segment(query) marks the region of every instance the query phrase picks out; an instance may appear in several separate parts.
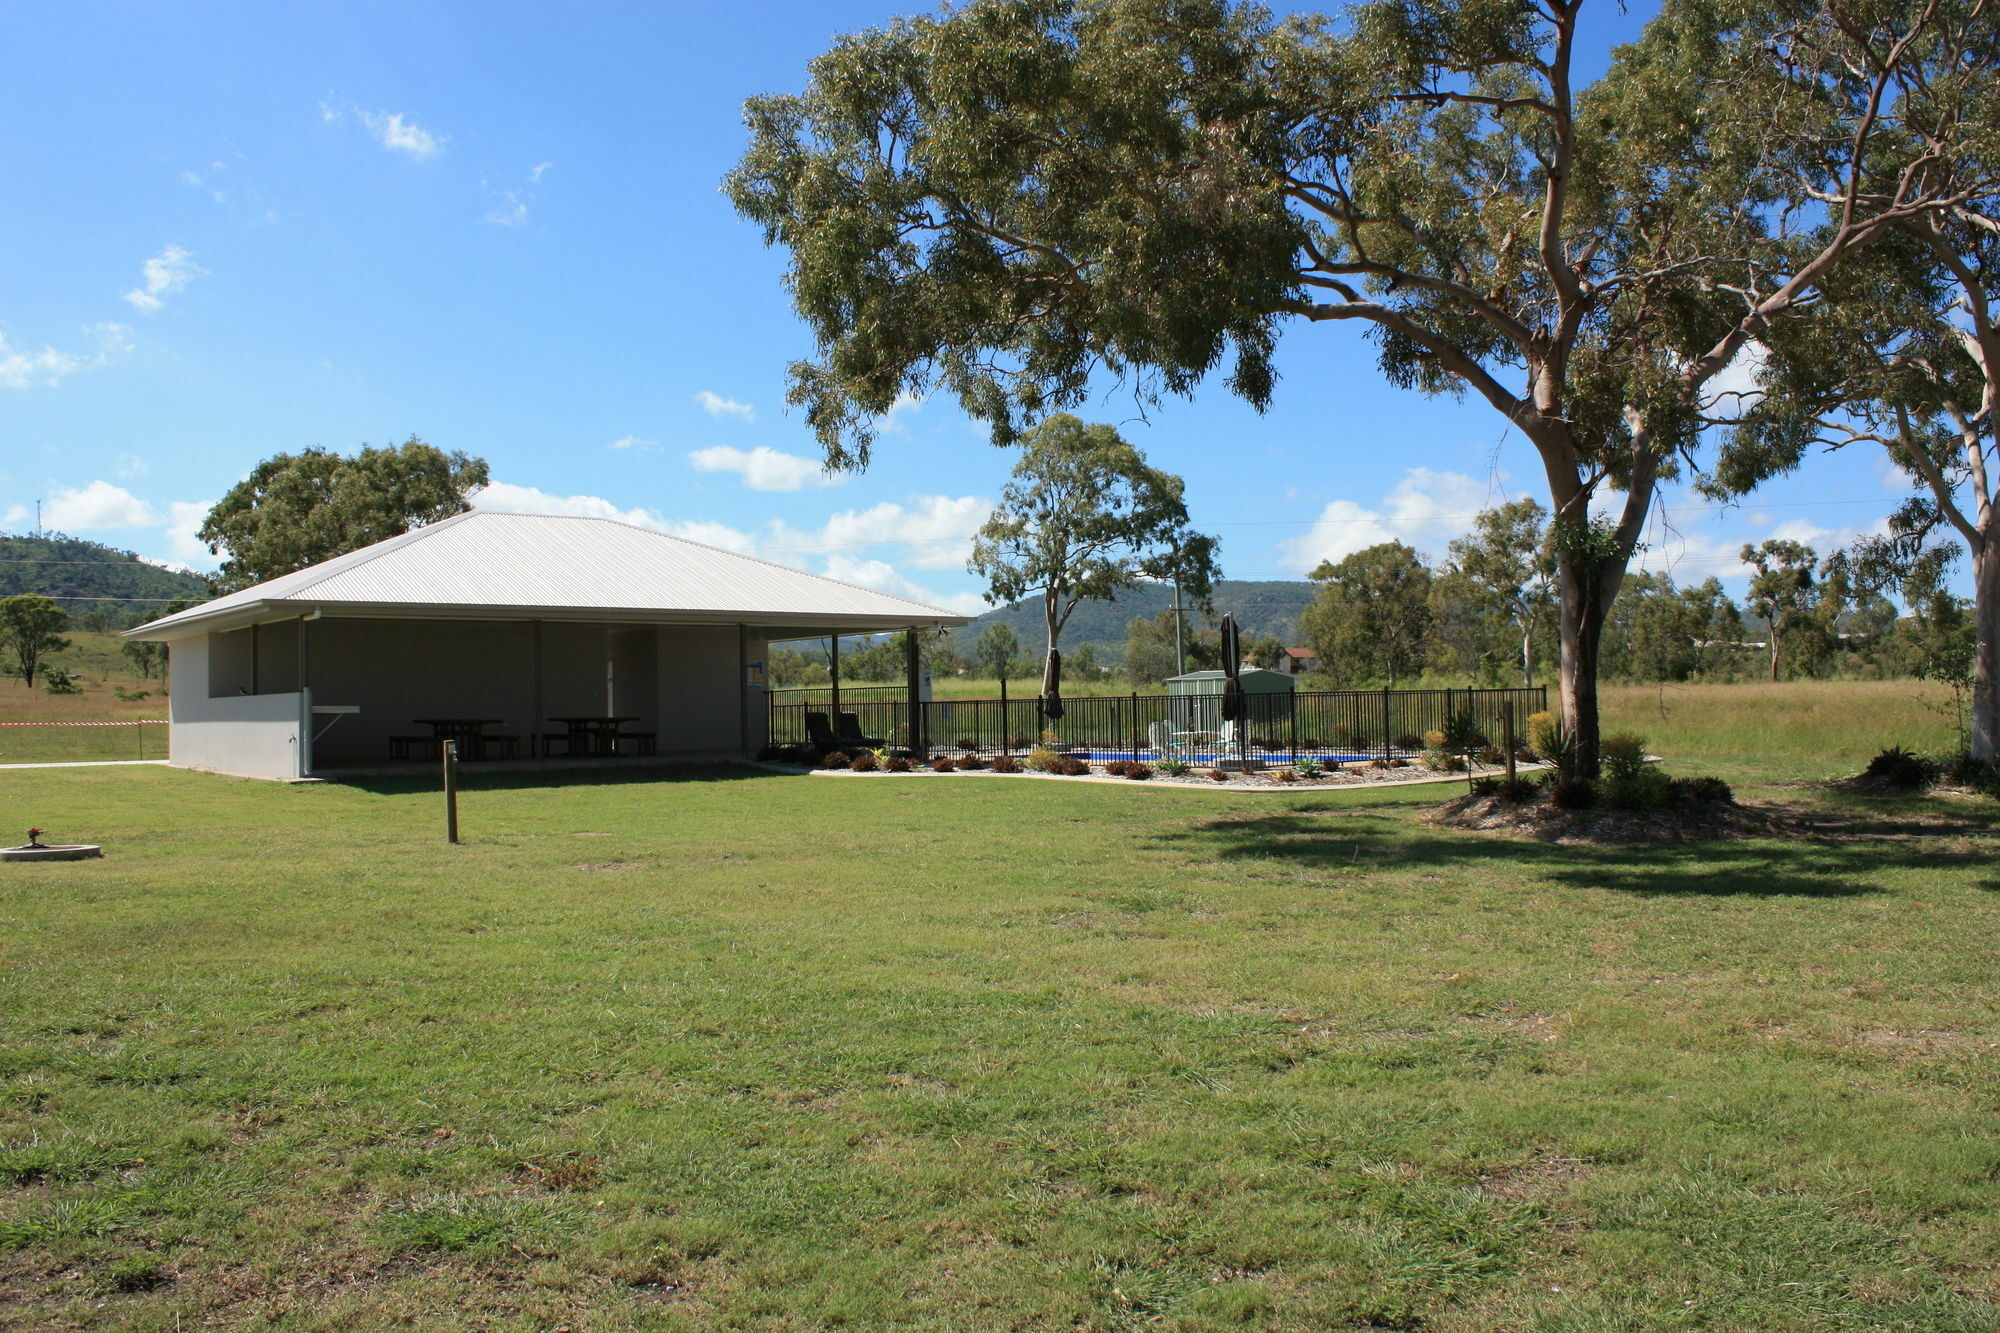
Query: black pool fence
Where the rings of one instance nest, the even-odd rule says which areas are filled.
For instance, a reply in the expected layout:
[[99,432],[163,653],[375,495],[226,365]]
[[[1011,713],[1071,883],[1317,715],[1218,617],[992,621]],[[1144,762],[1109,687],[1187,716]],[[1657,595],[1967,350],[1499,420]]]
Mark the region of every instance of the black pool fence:
[[[1527,688],[1320,691],[1244,696],[1245,715],[1228,734],[1219,717],[1219,695],[1138,694],[1063,698],[1061,718],[1042,717],[1039,698],[940,700],[919,704],[918,727],[912,736],[907,694],[842,690],[838,711],[855,714],[859,732],[897,749],[917,749],[929,754],[1015,754],[1040,746],[1109,758],[1158,756],[1171,751],[1198,759],[1223,754],[1226,734],[1256,757],[1336,761],[1412,756],[1423,749],[1426,732],[1444,732],[1468,746],[1500,745],[1508,732],[1524,740],[1529,715],[1548,709],[1547,686]],[[806,713],[833,711],[825,694],[803,701],[771,701],[769,739],[773,746],[807,745]]]

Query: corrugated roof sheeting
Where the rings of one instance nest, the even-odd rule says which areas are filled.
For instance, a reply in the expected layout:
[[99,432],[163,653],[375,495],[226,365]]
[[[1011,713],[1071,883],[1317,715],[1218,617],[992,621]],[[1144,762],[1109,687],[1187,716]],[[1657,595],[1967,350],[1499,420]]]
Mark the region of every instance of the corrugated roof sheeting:
[[963,623],[966,618],[953,612],[611,520],[472,511],[156,621],[134,634],[210,620],[266,602],[323,603],[464,612],[479,608],[715,614],[885,617]]

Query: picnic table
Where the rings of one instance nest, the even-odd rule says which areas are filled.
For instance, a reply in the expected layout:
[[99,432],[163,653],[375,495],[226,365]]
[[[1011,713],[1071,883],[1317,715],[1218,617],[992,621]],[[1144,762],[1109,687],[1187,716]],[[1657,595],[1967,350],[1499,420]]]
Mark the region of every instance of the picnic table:
[[547,754],[553,742],[564,742],[568,756],[613,756],[628,752],[620,745],[628,741],[634,753],[652,753],[655,736],[650,733],[625,733],[621,731],[624,724],[641,720],[638,716],[552,716],[547,720],[563,724],[567,730],[563,735],[544,734],[542,751]]
[[445,741],[458,741],[461,758],[474,760],[488,757],[489,748],[506,757],[516,757],[519,752],[519,736],[488,736],[485,727],[503,725],[503,719],[481,718],[431,718],[411,720],[417,725],[431,727],[431,738],[391,737],[392,752],[400,750],[394,757],[409,757],[408,752],[415,743],[425,743],[426,758],[440,757]]

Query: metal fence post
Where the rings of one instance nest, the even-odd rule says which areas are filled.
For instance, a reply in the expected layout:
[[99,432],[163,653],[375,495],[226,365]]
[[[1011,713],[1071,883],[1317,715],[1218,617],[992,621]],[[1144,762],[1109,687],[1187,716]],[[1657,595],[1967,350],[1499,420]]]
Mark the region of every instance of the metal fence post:
[[1391,690],[1386,685],[1382,691],[1383,755],[1385,762],[1392,757],[1392,745]]

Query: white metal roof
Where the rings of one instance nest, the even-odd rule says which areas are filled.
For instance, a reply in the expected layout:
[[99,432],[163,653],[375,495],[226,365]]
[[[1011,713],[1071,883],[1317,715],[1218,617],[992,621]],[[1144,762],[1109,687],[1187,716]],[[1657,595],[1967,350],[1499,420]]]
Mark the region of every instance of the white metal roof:
[[165,640],[277,618],[311,614],[414,617],[591,619],[697,623],[741,623],[818,633],[961,625],[968,616],[609,519],[519,514],[473,510],[137,627],[129,637]]

